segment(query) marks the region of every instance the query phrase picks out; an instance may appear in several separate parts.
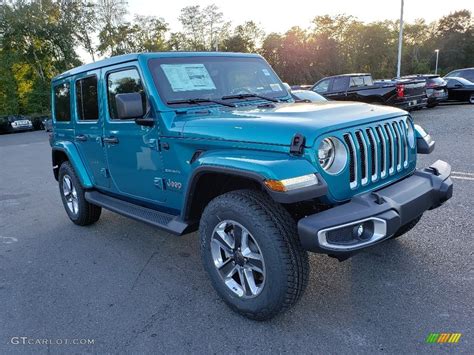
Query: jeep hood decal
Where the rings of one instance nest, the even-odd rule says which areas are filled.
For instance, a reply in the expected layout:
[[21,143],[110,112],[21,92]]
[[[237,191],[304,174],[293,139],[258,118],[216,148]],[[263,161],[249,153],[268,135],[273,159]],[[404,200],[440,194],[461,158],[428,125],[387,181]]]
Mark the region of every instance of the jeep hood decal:
[[265,108],[247,107],[225,110],[226,109],[212,110],[205,114],[201,113],[189,114],[179,117],[185,122],[182,132],[184,137],[208,139],[215,139],[267,144],[290,145],[292,137],[297,133],[303,134],[306,138],[306,146],[311,146],[316,138],[323,133],[370,122],[408,114],[404,111],[389,106],[378,106],[352,102],[323,102],[319,103],[278,104],[275,108]]

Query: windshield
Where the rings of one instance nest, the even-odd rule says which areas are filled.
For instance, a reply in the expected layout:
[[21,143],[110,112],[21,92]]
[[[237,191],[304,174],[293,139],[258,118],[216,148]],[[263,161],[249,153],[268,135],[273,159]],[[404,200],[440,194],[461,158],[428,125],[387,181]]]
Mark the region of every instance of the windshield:
[[[174,102],[183,105],[197,104],[196,99],[217,100],[227,100],[232,99],[231,103],[243,99],[261,99],[265,97],[272,99],[287,98],[288,92],[272,69],[263,59],[255,57],[194,56],[196,57],[166,58],[158,58],[149,60],[149,67],[152,73],[155,84],[163,101],[169,104]],[[242,95],[242,97],[225,98],[236,95]],[[263,97],[253,97],[249,94],[255,94]],[[201,101],[208,104],[209,102]]]

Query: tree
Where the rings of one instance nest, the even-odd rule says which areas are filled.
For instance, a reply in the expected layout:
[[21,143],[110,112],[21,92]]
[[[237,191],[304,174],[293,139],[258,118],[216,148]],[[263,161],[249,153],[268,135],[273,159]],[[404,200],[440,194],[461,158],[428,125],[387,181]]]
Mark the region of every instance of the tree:
[[[458,68],[473,66],[474,50],[474,24],[471,12],[466,9],[461,11],[457,11],[441,18],[436,25],[435,34],[436,42],[435,47],[430,48],[432,54],[435,48],[440,50],[439,65],[446,72]],[[434,58],[431,58],[431,62],[434,63]]]
[[224,41],[228,34],[230,23],[225,21],[224,21],[222,12],[220,12],[217,6],[213,4],[201,9],[200,5],[188,6],[182,9],[179,18],[183,28],[183,32],[179,35],[185,42],[182,46],[189,50],[200,51],[211,51],[216,49]]
[[165,34],[168,30],[168,25],[161,19],[149,16],[135,16],[133,23],[125,23],[115,26],[111,26],[99,34],[100,44],[98,48],[99,52],[104,54],[117,55],[138,52],[142,52],[163,51],[169,49],[165,39]]
[[240,52],[245,52],[252,53],[256,52],[264,36],[264,32],[254,21],[248,21],[243,24],[237,26],[234,30],[232,35],[228,37],[223,40],[223,51]]

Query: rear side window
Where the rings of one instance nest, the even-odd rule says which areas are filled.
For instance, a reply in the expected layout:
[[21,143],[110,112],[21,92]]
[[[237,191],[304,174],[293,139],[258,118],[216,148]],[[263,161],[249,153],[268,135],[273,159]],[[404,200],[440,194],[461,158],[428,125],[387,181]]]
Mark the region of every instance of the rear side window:
[[128,93],[140,93],[142,98],[143,111],[146,112],[147,105],[147,101],[143,86],[138,71],[135,69],[128,69],[126,70],[110,73],[107,77],[108,99],[110,117],[113,119],[118,119],[115,97],[117,94]]
[[78,116],[78,120],[97,120],[99,115],[98,112],[98,103],[97,80],[97,76],[92,76],[76,81],[76,101]]
[[370,86],[374,85],[373,82],[373,80],[371,76],[369,75],[367,75],[363,77],[365,87],[366,86]]
[[350,81],[350,85],[351,87],[355,87],[364,86],[364,81],[362,76],[358,77],[351,77]]
[[63,122],[70,121],[70,83],[63,83],[54,87],[54,109],[55,117],[56,121]]

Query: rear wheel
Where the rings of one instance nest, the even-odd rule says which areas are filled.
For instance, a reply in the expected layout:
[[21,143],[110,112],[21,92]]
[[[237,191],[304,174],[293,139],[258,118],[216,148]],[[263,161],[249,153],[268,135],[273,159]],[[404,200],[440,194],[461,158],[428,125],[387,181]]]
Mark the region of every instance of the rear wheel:
[[69,217],[73,223],[83,226],[93,224],[100,218],[101,212],[101,207],[89,203],[85,198],[85,191],[81,185],[79,179],[78,179],[72,166],[69,162],[64,162],[59,169],[58,182],[59,180],[59,187],[64,207]]
[[266,195],[258,191],[240,190],[227,193],[216,198],[209,203],[202,216],[200,226],[201,251],[204,266],[216,291],[233,310],[251,319],[260,320],[269,319],[295,304],[302,295],[307,284],[309,269],[307,253],[302,249],[297,236],[295,221],[281,205],[275,203]]
[[469,102],[472,104],[474,104],[474,94],[471,94],[470,97]]

